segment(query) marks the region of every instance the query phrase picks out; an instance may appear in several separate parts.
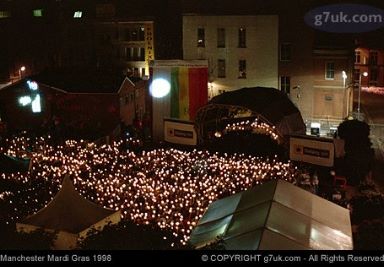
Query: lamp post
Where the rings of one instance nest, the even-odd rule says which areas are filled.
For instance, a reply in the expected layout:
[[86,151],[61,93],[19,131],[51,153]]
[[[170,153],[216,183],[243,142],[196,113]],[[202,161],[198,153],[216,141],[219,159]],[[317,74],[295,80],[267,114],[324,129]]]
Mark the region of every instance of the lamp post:
[[23,65],[21,68],[20,66],[19,73],[19,78],[21,81],[22,78],[22,74],[26,69],[25,65],[24,67]]
[[358,94],[358,106],[357,110],[358,114],[358,120],[360,120],[360,111],[361,95],[361,88],[362,76],[366,77],[368,76],[368,72],[364,72],[359,75],[359,86],[358,91],[359,89]]

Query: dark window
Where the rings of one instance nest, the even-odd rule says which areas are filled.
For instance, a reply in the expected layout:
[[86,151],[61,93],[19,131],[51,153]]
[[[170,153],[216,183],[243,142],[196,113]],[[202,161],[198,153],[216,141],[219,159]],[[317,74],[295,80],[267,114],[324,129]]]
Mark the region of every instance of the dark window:
[[134,48],[128,47],[126,49],[126,59],[127,61],[131,61],[135,60],[133,58],[133,49]]
[[244,28],[239,28],[238,37],[238,47],[241,48],[245,48],[246,46],[246,29]]
[[139,30],[139,39],[138,37],[139,41],[144,41],[145,33],[145,31],[144,27],[140,27]]
[[144,48],[140,48],[139,51],[140,55],[139,53],[139,61],[145,61],[145,49]]
[[112,4],[97,4],[96,7],[96,17],[99,18],[104,18],[113,17],[115,14],[115,6]]
[[291,44],[289,43],[282,43],[280,46],[280,60],[283,61],[290,61],[291,59]]
[[124,32],[125,41],[130,41],[131,39],[130,33],[130,29],[125,29]]
[[139,39],[138,29],[131,29],[130,34],[131,32],[131,39],[129,40],[134,41],[138,41]]
[[239,60],[239,74],[238,78],[246,78],[246,60]]
[[355,51],[355,62],[356,64],[360,64],[361,60],[361,52],[359,51]]
[[354,69],[354,83],[359,83],[360,75],[360,69]]
[[224,59],[219,59],[218,62],[218,78],[225,78],[226,76],[226,64]]
[[369,61],[370,65],[377,65],[378,61],[378,52],[374,51],[370,51],[372,52],[369,52]]
[[146,75],[146,71],[145,68],[142,68],[141,71],[141,75],[142,77]]
[[335,69],[334,62],[327,62],[325,68],[325,79],[332,79],[333,81],[334,77]]
[[376,68],[371,68],[370,71],[369,79],[370,83],[375,84],[377,83],[378,77],[378,69]]
[[290,77],[288,76],[281,76],[280,81],[280,87],[281,91],[287,94],[290,94]]
[[220,48],[225,48],[225,29],[223,28],[218,28],[217,31],[217,47]]
[[200,47],[205,47],[205,29],[203,28],[198,28],[197,33],[197,46]]

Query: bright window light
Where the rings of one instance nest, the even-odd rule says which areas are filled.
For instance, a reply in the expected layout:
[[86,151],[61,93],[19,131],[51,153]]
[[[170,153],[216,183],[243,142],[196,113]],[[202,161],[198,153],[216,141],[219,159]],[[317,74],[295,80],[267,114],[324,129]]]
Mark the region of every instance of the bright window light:
[[23,97],[19,97],[18,101],[20,105],[25,106],[31,103],[32,101],[31,97],[29,96],[21,96]]
[[170,90],[170,83],[166,80],[162,78],[158,78],[154,80],[153,81],[150,87],[150,92],[152,96],[156,98],[160,98],[164,97],[169,94]]
[[73,17],[76,18],[81,18],[82,16],[82,11],[75,11]]
[[33,113],[37,113],[41,112],[41,105],[40,96],[38,93],[32,103],[32,111]]
[[11,16],[9,11],[0,10],[0,18],[7,18]]
[[38,89],[38,84],[34,81],[29,81],[28,79],[27,83],[29,88],[30,89],[34,91]]
[[33,16],[36,17],[42,17],[42,9],[37,9],[33,10]]

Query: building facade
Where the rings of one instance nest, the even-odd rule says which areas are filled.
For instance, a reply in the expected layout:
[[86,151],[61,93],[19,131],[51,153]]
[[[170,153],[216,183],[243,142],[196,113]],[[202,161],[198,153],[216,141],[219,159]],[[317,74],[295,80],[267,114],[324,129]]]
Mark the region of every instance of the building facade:
[[238,89],[245,87],[253,87],[260,86],[277,88],[278,84],[278,16],[271,15],[249,16],[225,16],[183,15],[183,59],[187,60],[204,59],[209,61],[209,97],[212,97],[223,92]]
[[121,19],[117,20],[114,20],[99,20],[95,21],[96,48],[97,64],[107,65],[112,64],[119,67],[127,77],[149,77],[149,62],[155,59],[154,38],[154,23],[153,21]]
[[352,113],[353,97],[353,49],[349,46],[344,44],[349,43],[347,39],[341,40],[335,35],[329,35],[317,32],[303,23],[301,14],[293,14],[279,17],[279,89],[287,93],[299,109],[307,126],[307,133],[310,133],[311,124],[315,124],[315,127],[320,127],[320,134],[325,135],[329,134],[336,129],[340,122]]
[[[359,86],[360,75],[361,77],[361,86],[366,87],[384,87],[384,50],[376,48],[370,48],[362,46],[355,49],[354,71],[353,76],[355,87]],[[362,75],[366,71],[367,76]]]

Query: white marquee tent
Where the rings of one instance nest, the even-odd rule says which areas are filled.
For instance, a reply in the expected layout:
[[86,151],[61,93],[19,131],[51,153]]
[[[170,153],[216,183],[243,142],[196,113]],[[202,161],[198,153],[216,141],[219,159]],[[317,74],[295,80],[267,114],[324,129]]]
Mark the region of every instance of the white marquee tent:
[[50,232],[57,232],[57,237],[54,243],[54,249],[72,249],[76,248],[77,242],[80,237],[86,237],[88,231],[92,228],[100,230],[108,223],[114,224],[119,222],[121,218],[121,212],[117,211],[106,209],[91,202],[86,199],[77,192],[68,175],[63,180],[62,186],[60,190],[47,206],[43,208],[36,213],[26,218],[21,222],[16,224],[17,231],[30,232],[39,229],[43,229]]
[[310,249],[319,250],[348,250],[353,249],[351,227],[349,210],[282,180],[276,180],[216,201],[212,203],[191,234],[190,243],[196,247],[202,247],[214,241],[219,236],[223,237],[225,249],[236,250],[306,250]]

